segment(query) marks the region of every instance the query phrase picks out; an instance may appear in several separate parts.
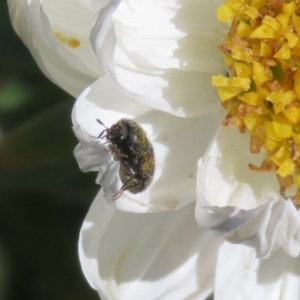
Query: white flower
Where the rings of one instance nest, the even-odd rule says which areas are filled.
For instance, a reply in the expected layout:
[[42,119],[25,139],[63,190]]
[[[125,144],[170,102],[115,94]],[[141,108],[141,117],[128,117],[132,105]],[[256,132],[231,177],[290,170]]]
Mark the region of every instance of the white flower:
[[[102,299],[205,299],[215,287],[215,299],[263,299],[272,294],[273,299],[299,299],[293,282],[298,274],[297,260],[290,257],[299,255],[299,215],[291,199],[285,200],[279,193],[280,187],[272,173],[255,173],[247,167],[249,163],[258,164],[264,156],[249,153],[249,134],[241,135],[236,129],[222,128],[215,132],[221,121],[217,92],[210,84],[211,76],[226,72],[216,46],[222,43],[226,34],[224,27],[217,22],[215,12],[221,1],[152,1],[148,0],[98,1],[89,0],[52,2],[43,0],[23,2],[9,1],[11,14],[15,29],[30,49],[41,67],[49,77],[74,95],[89,83],[96,79],[77,99],[72,116],[75,133],[80,143],[74,151],[82,171],[99,171],[97,181],[102,187],[86,218],[80,234],[79,249],[82,268],[91,286],[98,291]],[[143,127],[154,148],[156,167],[153,183],[146,191],[135,195],[125,190],[115,202],[110,199],[123,186],[118,173],[119,164],[106,149],[105,140],[97,138],[104,128],[98,123],[97,118],[108,128],[122,118],[131,118]],[[192,214],[197,196],[196,218],[199,225],[214,231],[231,243],[249,246],[224,244],[220,247],[222,240],[197,227]],[[84,46],[70,49],[66,43],[71,37]],[[195,178],[198,159],[203,156],[198,165],[197,186]],[[156,214],[132,214],[132,212],[156,212]],[[268,268],[275,269],[271,275],[267,274]],[[94,59],[90,44],[99,62]],[[76,36],[78,30],[82,30],[82,36]],[[267,260],[259,260],[254,255]],[[214,282],[216,264],[216,281]]]
[[[158,37],[165,32],[156,28],[161,26],[159,17],[155,17],[155,24],[151,23],[150,7],[156,12],[152,16],[157,16],[156,7],[162,15],[164,11],[154,2],[139,3],[122,1],[110,19],[114,31],[109,31],[114,37],[107,40],[116,40],[114,55],[102,55],[98,51],[98,59],[103,62],[108,61],[106,70],[110,76],[99,80],[82,94],[75,105],[73,119],[75,130],[81,143],[75,151],[83,170],[101,170],[98,182],[102,184],[103,190],[96,199],[83,228],[79,245],[81,260],[84,272],[90,283],[104,298],[111,299],[139,299],[142,295],[149,294],[150,299],[185,299],[180,290],[176,289],[177,283],[173,278],[173,272],[164,275],[149,275],[157,271],[153,266],[161,256],[154,254],[168,246],[169,240],[154,250],[147,244],[134,243],[132,239],[139,227],[142,236],[152,241],[152,235],[160,230],[152,225],[158,216],[138,216],[114,211],[113,217],[107,217],[101,225],[96,225],[103,215],[109,214],[102,206],[98,211],[93,207],[104,200],[121,210],[139,212],[152,212],[169,209],[180,208],[177,212],[162,212],[159,216],[167,222],[169,217],[183,216],[185,211],[194,204],[185,205],[193,199],[187,178],[177,179],[188,165],[177,165],[186,157],[179,151],[180,157],[172,158],[173,167],[164,164],[169,161],[162,150],[167,150],[169,154],[177,152],[178,148],[184,145],[188,152],[189,160],[194,162],[193,154],[197,152],[197,157],[202,157],[201,150],[194,147],[200,140],[201,144],[207,144],[208,130],[220,120],[213,121],[212,114],[191,119],[180,119],[149,109],[154,108],[181,116],[193,115],[189,108],[193,107],[195,115],[199,114],[196,105],[188,103],[188,110],[177,109],[184,107],[186,98],[181,98],[181,106],[166,105],[176,100],[178,86],[172,84],[172,76],[164,76],[172,72],[186,72],[182,64],[177,64],[174,71],[175,62],[183,59],[174,54],[167,56],[165,47],[148,47],[149,44],[159,45]],[[274,246],[281,245],[289,254],[297,255],[298,240],[294,237],[298,227],[298,214],[293,204],[279,196],[279,183],[267,173],[255,173],[249,170],[247,164],[258,162],[261,156],[248,153],[249,142],[244,142],[249,136],[240,134],[232,129],[220,128],[199,165],[197,186],[198,200],[196,210],[197,221],[203,227],[211,229],[232,243],[241,243],[255,248],[256,252],[241,246],[236,246],[239,253],[238,258],[247,262],[238,270],[237,256],[227,261],[225,255],[230,256],[231,246],[227,243],[220,248],[216,272],[215,299],[223,299],[225,290],[227,299],[232,299],[239,296],[243,299],[251,289],[251,296],[264,295],[265,283],[259,283],[259,271],[274,263],[271,257],[264,264],[254,257],[268,257]],[[118,169],[108,155],[99,162],[97,154],[103,146],[100,140],[93,138],[103,131],[95,120],[99,117],[108,128],[122,117],[128,117],[138,121],[146,130],[155,150],[157,166],[156,177],[152,185],[146,192],[136,195],[125,191],[117,201],[111,201],[111,196],[118,191],[122,183],[116,181]],[[270,289],[276,298],[287,287],[287,296],[293,287],[279,286],[285,276],[290,276],[291,258],[279,251],[286,258],[278,275],[278,282],[271,277],[272,287]],[[182,128],[178,122],[190,122],[190,128],[198,121],[198,139],[193,137],[194,130],[183,128],[183,135],[178,132],[175,124]],[[194,62],[194,66],[198,72],[202,72],[200,62],[209,62],[210,56],[201,55]],[[228,276],[232,266],[232,271],[242,274],[240,287],[232,286],[236,276]],[[181,282],[186,282],[183,276],[186,265],[181,263],[175,267]],[[171,19],[177,21],[187,8],[183,5],[178,7]],[[130,269],[145,263],[148,269],[139,276]],[[206,86],[199,83],[199,101],[205,100]],[[167,257],[178,254],[181,249],[179,245],[171,249]],[[170,31],[175,47],[180,48],[179,44],[182,39],[176,40],[176,34]],[[158,82],[167,80],[170,93],[164,93],[164,85]],[[203,299],[202,288],[199,289],[195,299]],[[103,41],[105,35],[98,25],[98,34]],[[130,225],[129,218],[137,218],[137,225]],[[207,245],[199,243],[199,256]],[[170,138],[166,134],[176,138],[176,145],[169,143]],[[178,182],[188,189],[182,195]],[[96,41],[94,45],[95,52],[103,46]],[[149,293],[148,289],[156,291],[157,287],[164,288],[156,293]],[[112,84],[110,77],[119,85],[120,91]],[[121,261],[121,273],[123,277],[119,280],[119,261]],[[206,10],[208,20],[214,20],[214,14],[209,15]],[[148,265],[146,255],[154,256]],[[190,279],[195,281],[195,272],[191,271]],[[92,142],[94,150],[86,155]],[[195,19],[189,18],[186,22],[194,23]],[[124,233],[119,228],[131,228]],[[171,40],[168,34],[162,41]],[[168,20],[168,27],[176,24]],[[107,250],[102,251],[103,245],[107,245]],[[171,293],[175,289],[178,298]],[[173,185],[171,190],[165,182]],[[166,264],[174,264],[167,259]],[[187,24],[182,27],[193,28]],[[116,250],[110,255],[111,248]],[[134,263],[130,266],[131,256]],[[169,19],[165,16],[161,22]],[[110,246],[115,242],[119,246]],[[135,245],[132,250],[128,245]],[[109,159],[109,167],[105,167]],[[143,15],[147,10],[148,16]],[[208,78],[210,74],[203,74]],[[167,199],[174,199],[170,203]],[[168,197],[173,190],[174,194]],[[188,139],[183,141],[183,136]],[[160,237],[154,239],[159,241]]]

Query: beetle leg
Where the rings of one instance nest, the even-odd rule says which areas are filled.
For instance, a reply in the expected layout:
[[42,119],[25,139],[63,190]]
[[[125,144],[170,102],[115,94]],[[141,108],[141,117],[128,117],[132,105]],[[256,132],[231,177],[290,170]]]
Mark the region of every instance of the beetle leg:
[[114,201],[118,199],[124,191],[129,190],[133,188],[138,187],[139,185],[138,183],[134,184],[130,184],[130,181],[134,178],[131,178],[127,183],[123,185],[119,191],[113,196],[111,200]]
[[104,129],[99,135],[97,138],[99,139],[104,138],[107,136],[102,137],[102,136],[105,131],[106,133],[108,129]]
[[114,201],[118,199],[124,191],[125,191],[134,187],[136,186],[133,184],[130,185],[130,181],[133,179],[130,179],[127,183],[123,185],[119,191],[118,190],[117,194],[113,195],[112,199],[110,200]]
[[103,149],[107,151],[108,151],[112,154],[116,154],[121,157],[127,157],[129,156],[125,154],[116,149]]
[[118,199],[125,190],[128,190],[137,186],[138,184],[131,183],[131,182],[135,177],[135,173],[132,169],[127,162],[123,161],[122,164],[124,167],[126,171],[130,177],[128,180],[121,188],[112,198],[112,201],[114,201]]
[[129,179],[121,188],[112,198],[113,201],[119,198],[124,191],[130,189],[135,186],[135,184],[131,184],[131,182],[134,178],[135,174],[134,174],[133,170],[130,169],[131,177]]

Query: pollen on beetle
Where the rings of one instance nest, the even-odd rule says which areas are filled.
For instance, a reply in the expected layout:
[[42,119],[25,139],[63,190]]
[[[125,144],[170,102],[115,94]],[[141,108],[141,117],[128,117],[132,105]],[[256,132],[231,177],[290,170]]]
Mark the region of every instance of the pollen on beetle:
[[225,0],[223,4],[217,11],[218,20],[229,24],[229,30],[224,43],[218,47],[223,53],[225,63],[229,73],[229,77],[218,75],[212,77],[212,85],[217,87],[222,106],[228,111],[223,123],[224,126],[235,126],[243,133],[247,130],[251,133],[250,148],[251,153],[259,153],[262,147],[267,155],[260,166],[255,166],[249,163],[249,168],[254,171],[272,171],[276,173],[282,192],[293,185],[298,186],[298,191],[293,198],[295,204],[300,205],[300,51],[300,1],[282,0]]

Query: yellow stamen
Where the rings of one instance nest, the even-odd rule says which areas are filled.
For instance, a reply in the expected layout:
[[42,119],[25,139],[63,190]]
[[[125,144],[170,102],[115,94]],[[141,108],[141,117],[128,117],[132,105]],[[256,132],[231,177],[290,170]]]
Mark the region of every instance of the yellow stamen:
[[[281,191],[285,189],[283,182],[292,180],[300,188],[300,18],[300,5],[299,1],[283,0],[224,0],[224,4],[217,10],[217,17],[219,21],[231,24],[226,40],[219,48],[223,53],[225,63],[229,72],[229,77],[218,75],[212,77],[212,85],[217,87],[223,106],[229,111],[222,125],[238,127],[241,133],[247,130],[251,133],[250,149],[252,153],[258,153],[263,147],[266,157],[260,168],[249,163],[249,169],[256,171],[276,171],[281,187]],[[297,196],[300,200],[300,189],[299,189]]]

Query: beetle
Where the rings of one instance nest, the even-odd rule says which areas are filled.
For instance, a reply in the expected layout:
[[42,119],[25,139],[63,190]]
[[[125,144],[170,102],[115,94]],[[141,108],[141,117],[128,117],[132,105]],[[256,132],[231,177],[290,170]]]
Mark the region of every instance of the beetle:
[[147,137],[146,133],[142,127],[136,122],[130,119],[122,118],[108,129],[98,118],[97,121],[98,123],[105,127],[98,137],[100,139],[105,137],[110,148],[108,149],[120,162],[119,175],[123,185],[119,191],[112,197],[112,201],[119,198],[123,192],[127,190],[134,194],[142,192],[149,186],[153,179],[155,167],[155,160],[153,148],[151,143]]

